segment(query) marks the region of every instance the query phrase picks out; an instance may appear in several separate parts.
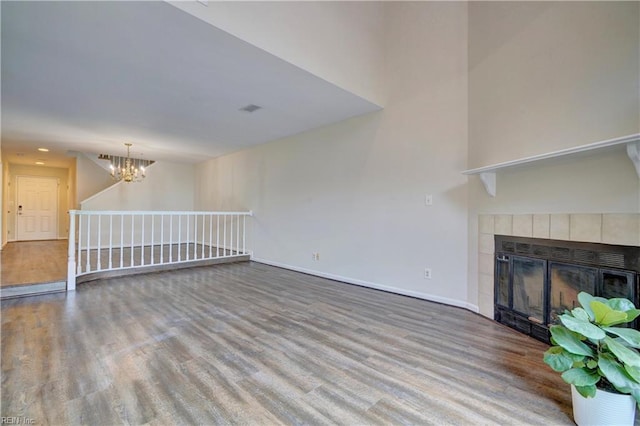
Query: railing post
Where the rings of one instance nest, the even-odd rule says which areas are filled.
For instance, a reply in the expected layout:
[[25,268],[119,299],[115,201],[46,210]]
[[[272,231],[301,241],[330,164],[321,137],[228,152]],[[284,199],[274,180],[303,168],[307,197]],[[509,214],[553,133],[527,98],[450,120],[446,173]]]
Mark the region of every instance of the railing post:
[[205,257],[205,215],[203,212],[202,217],[202,229],[201,248],[201,259],[204,259]]
[[75,244],[76,210],[69,210],[69,224],[68,247],[68,259],[67,282],[67,291],[75,291],[76,287],[76,272],[75,249]]
[[90,245],[91,237],[91,215],[87,215],[87,229],[86,233],[87,237],[86,244],[86,268],[85,272],[91,272],[91,266],[90,262],[91,256],[91,249]]
[[246,254],[246,215],[243,215],[243,229],[242,233],[243,237],[242,246],[242,253],[243,255]]
[[240,254],[239,250],[240,244],[240,215],[236,215],[236,219],[237,223],[236,228],[236,255],[238,255]]
[[212,222],[213,216],[213,214],[209,214],[209,256],[207,257],[211,258],[212,246],[212,236],[213,231],[212,227],[213,221]]
[[216,235],[216,258],[219,257],[220,253],[220,216],[218,213],[216,216],[217,220]]
[[96,270],[100,271],[102,269],[101,264],[101,244],[102,224],[101,226],[102,220],[101,222],[102,215],[100,214],[98,215],[97,236],[97,251]]

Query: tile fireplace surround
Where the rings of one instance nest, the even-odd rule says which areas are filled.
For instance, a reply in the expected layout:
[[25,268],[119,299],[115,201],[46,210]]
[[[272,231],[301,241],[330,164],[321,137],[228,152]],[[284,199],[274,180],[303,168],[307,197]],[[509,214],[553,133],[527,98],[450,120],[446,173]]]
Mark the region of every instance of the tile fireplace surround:
[[494,315],[494,235],[500,235],[600,243],[634,246],[640,246],[640,213],[636,214],[629,214],[479,214],[478,263],[478,301],[480,313],[492,319]]

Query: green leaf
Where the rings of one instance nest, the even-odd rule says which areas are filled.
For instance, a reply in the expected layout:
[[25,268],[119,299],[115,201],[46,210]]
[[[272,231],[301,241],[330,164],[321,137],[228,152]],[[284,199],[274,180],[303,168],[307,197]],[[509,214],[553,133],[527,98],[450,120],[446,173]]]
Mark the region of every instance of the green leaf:
[[615,361],[611,355],[606,354],[602,354],[599,359],[598,366],[601,372],[606,378],[618,391],[629,395],[632,391],[636,390],[640,391],[640,384],[634,380],[619,363]]
[[588,293],[584,292],[580,292],[578,295],[578,299],[581,305],[590,318],[591,322],[595,320],[595,315],[590,306],[590,302],[594,300],[594,297]]
[[587,386],[594,385],[600,380],[600,376],[597,372],[586,370],[588,369],[576,368],[572,368],[572,369],[565,371],[561,376],[564,381],[570,384],[577,386]]
[[559,346],[552,346],[544,353],[543,360],[546,364],[550,366],[554,371],[559,372],[563,372],[569,370],[572,366],[574,362],[572,358],[568,354],[568,352]]
[[583,321],[590,322],[591,320],[587,312],[582,308],[578,307],[579,308],[574,308],[571,312],[572,315],[576,318]]
[[613,310],[625,312],[630,310],[634,310],[635,308],[634,304],[626,298],[613,298],[608,300],[606,304]]
[[607,336],[604,340],[606,344],[609,349],[623,364],[628,365],[634,367],[640,367],[640,354],[636,351],[627,347],[611,338]]
[[627,365],[624,366],[626,372],[636,381],[640,383],[640,368]]
[[627,313],[620,311],[616,311],[612,309],[606,304],[596,300],[592,300],[590,305],[596,317],[595,322],[604,326],[608,326],[616,323],[618,324],[625,321],[627,317]]
[[612,322],[608,324],[607,325],[611,326],[626,323],[632,322],[634,320],[640,315],[640,310],[636,309],[631,309],[623,312],[627,315],[623,319],[622,315],[619,320]]
[[554,325],[549,328],[555,342],[569,352],[573,354],[594,357],[594,353],[593,350],[580,340],[579,335],[567,329],[566,327],[558,325]]
[[575,355],[593,357],[594,353],[591,348],[581,341],[581,336],[565,327],[560,325],[554,325],[550,327],[550,331],[553,337],[553,341],[558,345],[565,349],[568,352]]
[[592,369],[594,369],[598,366],[597,361],[593,360],[594,359],[589,359],[589,360],[586,365],[587,368]]
[[607,299],[599,297],[595,297],[588,293],[584,292],[580,292],[578,295],[578,300],[589,316],[591,321],[595,321],[595,314],[591,308],[590,303],[595,300],[603,303],[607,303]]
[[634,320],[639,316],[640,316],[640,309],[631,309],[624,312],[627,314],[627,322],[630,322]]
[[577,391],[584,397],[586,398],[590,398],[595,397],[596,393],[596,389],[597,389],[595,385],[591,385],[589,386],[575,386]]
[[618,336],[626,341],[630,346],[640,349],[640,332],[637,330],[629,328],[611,327],[603,327],[602,329],[607,332]]
[[590,339],[598,340],[603,339],[606,335],[602,329],[588,321],[581,320],[573,317],[570,315],[565,314],[558,317],[562,320],[562,324],[570,330],[580,334]]

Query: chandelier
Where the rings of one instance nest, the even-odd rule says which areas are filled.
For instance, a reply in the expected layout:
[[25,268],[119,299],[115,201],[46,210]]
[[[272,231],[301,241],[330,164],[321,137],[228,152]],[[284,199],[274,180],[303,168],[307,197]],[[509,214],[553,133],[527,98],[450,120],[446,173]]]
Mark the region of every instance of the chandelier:
[[99,156],[100,159],[106,159],[110,161],[110,174],[115,181],[123,180],[125,182],[139,182],[143,180],[146,172],[145,168],[154,163],[154,161],[149,160],[130,158],[130,151],[131,143],[126,143],[124,144],[127,148],[127,156],[125,157],[101,154]]

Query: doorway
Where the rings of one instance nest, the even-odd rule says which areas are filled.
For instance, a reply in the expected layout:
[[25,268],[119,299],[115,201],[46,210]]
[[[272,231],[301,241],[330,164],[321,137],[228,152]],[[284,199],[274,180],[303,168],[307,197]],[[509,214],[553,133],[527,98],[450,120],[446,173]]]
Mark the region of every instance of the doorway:
[[16,240],[21,241],[58,239],[58,189],[59,183],[57,178],[47,177],[17,176],[17,185],[16,190],[17,198],[16,203],[17,209]]

